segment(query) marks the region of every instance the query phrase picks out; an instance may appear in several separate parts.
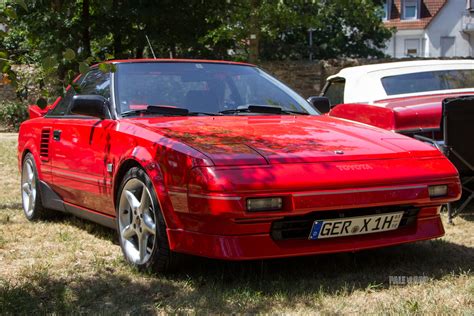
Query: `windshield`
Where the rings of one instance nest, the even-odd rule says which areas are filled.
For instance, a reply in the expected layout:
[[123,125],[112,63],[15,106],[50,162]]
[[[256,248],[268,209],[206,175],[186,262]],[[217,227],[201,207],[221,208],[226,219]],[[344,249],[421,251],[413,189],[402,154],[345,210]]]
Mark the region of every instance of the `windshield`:
[[285,111],[299,112],[307,114],[318,114],[303,98],[277,80],[256,67],[241,65],[210,63],[178,62],[143,62],[141,63],[123,63],[117,65],[116,78],[116,90],[117,110],[121,113],[133,111],[145,110],[149,106],[159,106],[183,108],[193,112],[216,113],[247,115],[250,113],[228,111],[257,105],[278,107]]
[[381,79],[383,87],[388,95],[392,95],[413,93],[433,91],[444,90],[457,89],[474,88],[474,70],[465,69],[461,70],[452,70],[432,71],[404,74],[402,75],[388,76]]

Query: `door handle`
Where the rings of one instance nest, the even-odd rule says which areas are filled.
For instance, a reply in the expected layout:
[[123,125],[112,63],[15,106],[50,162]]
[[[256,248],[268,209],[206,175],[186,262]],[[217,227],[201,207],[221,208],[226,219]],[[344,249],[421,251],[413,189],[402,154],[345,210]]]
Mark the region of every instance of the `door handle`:
[[61,140],[60,139],[61,134],[61,130],[54,130],[53,133],[53,139],[57,141]]

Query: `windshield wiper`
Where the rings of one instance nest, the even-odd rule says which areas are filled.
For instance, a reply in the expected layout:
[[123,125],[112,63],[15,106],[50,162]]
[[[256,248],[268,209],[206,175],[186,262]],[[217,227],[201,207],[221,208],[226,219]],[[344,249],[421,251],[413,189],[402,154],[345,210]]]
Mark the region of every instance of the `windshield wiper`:
[[292,114],[305,115],[309,115],[308,113],[304,112],[295,111],[291,110],[287,110],[277,106],[265,105],[249,105],[246,107],[238,107],[238,108],[221,111],[218,113],[223,114],[228,114],[249,113],[282,114]]
[[309,113],[305,112],[296,111],[292,110],[286,110],[282,109],[282,113],[286,114],[290,114],[305,115],[310,115]]
[[215,116],[219,116],[223,115],[219,113],[201,112],[197,111],[198,112],[194,111],[193,112],[189,112],[188,115],[193,115],[195,116],[200,115]]
[[188,109],[184,108],[164,106],[149,105],[144,109],[131,110],[121,113],[122,118],[123,117],[136,115],[143,114],[152,114],[167,115],[174,116],[203,115],[207,115],[211,116],[216,115],[221,115],[216,113],[200,112],[190,112]]

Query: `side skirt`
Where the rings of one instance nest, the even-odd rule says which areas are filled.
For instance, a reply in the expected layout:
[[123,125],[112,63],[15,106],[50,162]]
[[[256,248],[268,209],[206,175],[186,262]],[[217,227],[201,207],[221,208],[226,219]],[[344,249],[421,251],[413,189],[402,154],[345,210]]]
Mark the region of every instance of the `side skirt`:
[[67,212],[76,216],[99,224],[116,230],[116,225],[115,218],[108,216],[102,214],[97,212],[79,207],[68,203],[64,203],[65,208]]
[[75,216],[80,217],[85,219],[116,230],[116,223],[115,218],[98,212],[80,207],[63,201],[60,197],[46,182],[40,181],[40,189],[43,206],[46,208],[71,214]]

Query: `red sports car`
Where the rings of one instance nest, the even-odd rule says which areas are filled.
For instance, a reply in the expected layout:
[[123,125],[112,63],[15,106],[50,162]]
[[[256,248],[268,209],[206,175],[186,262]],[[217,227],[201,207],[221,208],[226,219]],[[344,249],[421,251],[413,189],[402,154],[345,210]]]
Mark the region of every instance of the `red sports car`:
[[176,252],[232,260],[272,258],[360,250],[440,237],[444,232],[439,213],[441,205],[460,198],[460,186],[457,171],[438,150],[405,136],[362,124],[317,114],[310,104],[290,89],[255,66],[240,63],[192,60],[158,60],[113,61],[114,72],[103,72],[96,67],[78,79],[65,96],[50,107],[48,112],[25,122],[20,127],[18,153],[24,213],[29,220],[39,219],[55,211],[68,212],[116,229],[125,258],[139,269],[152,268],[162,272],[171,267]]

